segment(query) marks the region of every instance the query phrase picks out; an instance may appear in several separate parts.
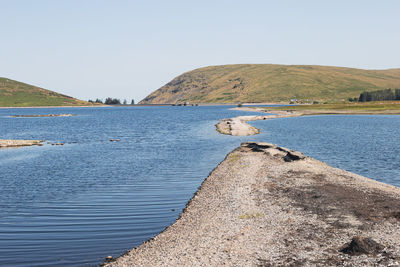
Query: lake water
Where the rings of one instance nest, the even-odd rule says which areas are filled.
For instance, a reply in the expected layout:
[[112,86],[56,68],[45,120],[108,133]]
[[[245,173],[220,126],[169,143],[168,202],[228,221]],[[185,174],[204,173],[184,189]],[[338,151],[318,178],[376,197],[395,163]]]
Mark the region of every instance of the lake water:
[[[271,142],[294,149],[338,167],[400,187],[400,145],[398,141],[400,134],[400,116],[323,116],[291,118],[251,122],[263,132],[253,137],[235,137],[222,135],[216,132],[214,125],[219,119],[252,114],[248,112],[230,111],[227,106],[208,106],[204,107],[135,107],[0,109],[0,139],[45,139],[51,143],[64,142],[64,146],[54,146],[47,143],[43,146],[0,150],[0,181],[2,188],[0,196],[0,264],[7,266],[91,266],[101,264],[108,255],[117,256],[155,235],[175,221],[187,202],[210,172],[228,153],[242,142],[251,140]],[[35,114],[47,114],[52,113],[73,113],[79,115],[74,117],[30,118],[12,118],[8,115]],[[111,138],[120,138],[121,142],[109,142]]]

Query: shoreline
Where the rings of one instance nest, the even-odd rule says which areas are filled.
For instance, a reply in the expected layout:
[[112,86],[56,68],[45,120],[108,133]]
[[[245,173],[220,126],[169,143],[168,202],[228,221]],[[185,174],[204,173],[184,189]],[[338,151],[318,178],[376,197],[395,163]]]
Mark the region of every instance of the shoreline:
[[109,105],[86,105],[84,106],[36,106],[18,107],[0,107],[0,109],[23,109],[40,108],[79,108],[83,107],[87,108],[94,107],[106,107]]
[[[126,106],[129,107],[140,106],[138,107],[145,106],[172,106],[175,104],[148,104],[122,105],[123,104],[117,105],[111,105],[100,104],[96,105],[92,105],[72,106],[25,106],[21,107],[11,106],[10,107],[0,106],[0,109],[4,109],[23,108],[64,108],[85,107],[110,107],[115,106],[122,107]],[[199,104],[193,103],[199,106],[219,106],[238,105],[238,103],[197,103]],[[243,103],[243,105],[253,106],[262,105],[287,105],[287,103]],[[191,103],[189,106],[192,105]]]
[[213,266],[226,265],[230,266],[323,265],[343,265],[350,266],[399,264],[400,257],[400,188],[389,185],[336,168],[292,150],[267,143],[245,143],[229,153],[204,181],[175,222],[159,234],[111,262],[105,263],[105,266]]

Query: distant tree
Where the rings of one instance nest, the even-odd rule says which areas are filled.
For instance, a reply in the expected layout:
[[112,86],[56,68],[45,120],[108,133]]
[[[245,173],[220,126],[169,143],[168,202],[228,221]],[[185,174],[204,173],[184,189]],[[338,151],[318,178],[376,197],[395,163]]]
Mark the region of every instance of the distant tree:
[[97,98],[95,102],[95,103],[99,103],[103,104],[103,101]]
[[135,105],[135,102],[133,98],[131,101],[131,105]]
[[366,96],[366,100],[367,102],[377,100],[377,98],[375,98],[375,93],[373,92],[367,92]]
[[366,102],[366,94],[368,93],[364,92],[362,93],[361,93],[359,98],[359,102]]
[[398,89],[393,90],[391,89],[382,89],[384,90],[380,90],[368,92],[364,92],[360,94],[359,100],[360,102],[377,101],[386,101],[397,100],[398,96],[400,101],[400,91],[398,91]]
[[395,89],[395,100],[400,100],[400,89]]
[[127,100],[125,99],[124,98],[123,105],[127,105]]
[[107,105],[114,105],[121,104],[120,100],[116,98],[112,98],[108,97],[108,99],[107,97],[104,103]]
[[89,98],[88,102],[93,103],[94,103],[94,101],[90,99]]

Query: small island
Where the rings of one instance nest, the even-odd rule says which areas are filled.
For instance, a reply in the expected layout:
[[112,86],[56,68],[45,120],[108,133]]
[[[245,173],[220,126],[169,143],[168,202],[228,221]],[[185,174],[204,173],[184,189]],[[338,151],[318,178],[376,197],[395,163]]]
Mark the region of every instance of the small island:
[[29,146],[33,146],[36,145],[41,146],[44,141],[45,140],[8,140],[0,139],[0,148],[13,147]]
[[41,115],[12,115],[10,116],[16,118],[23,117],[65,117],[78,116],[75,114],[45,114]]

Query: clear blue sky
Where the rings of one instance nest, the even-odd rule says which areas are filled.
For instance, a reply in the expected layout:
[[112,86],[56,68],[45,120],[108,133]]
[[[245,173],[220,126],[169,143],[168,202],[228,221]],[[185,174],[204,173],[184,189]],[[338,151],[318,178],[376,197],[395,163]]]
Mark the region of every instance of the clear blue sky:
[[306,1],[237,1],[233,0],[169,1],[73,0],[26,0],[0,0],[0,77],[6,77],[36,85],[82,99],[114,97],[140,100],[181,73],[203,66],[242,63],[310,64],[344,66],[371,69],[400,68],[400,1],[361,1]]

